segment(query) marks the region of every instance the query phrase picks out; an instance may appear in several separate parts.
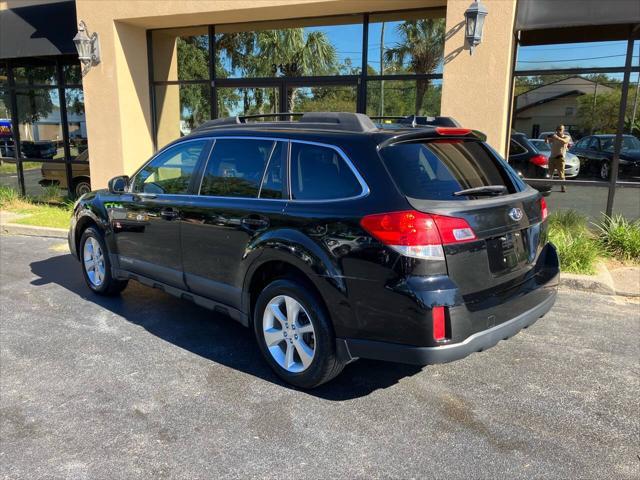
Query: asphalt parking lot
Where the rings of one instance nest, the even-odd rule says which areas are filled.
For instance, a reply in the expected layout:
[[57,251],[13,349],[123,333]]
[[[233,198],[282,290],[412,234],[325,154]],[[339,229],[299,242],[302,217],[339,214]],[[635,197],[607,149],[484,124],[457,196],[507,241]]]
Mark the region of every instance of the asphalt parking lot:
[[353,363],[333,382],[309,393],[284,386],[262,361],[248,331],[233,321],[133,282],[120,298],[104,299],[89,293],[82,280],[78,263],[65,251],[61,240],[2,235],[0,245],[0,478],[132,479],[137,478],[548,478],[638,478],[640,471],[640,304],[633,301],[562,290],[554,309],[531,328],[485,352],[451,364],[421,368],[367,361]]

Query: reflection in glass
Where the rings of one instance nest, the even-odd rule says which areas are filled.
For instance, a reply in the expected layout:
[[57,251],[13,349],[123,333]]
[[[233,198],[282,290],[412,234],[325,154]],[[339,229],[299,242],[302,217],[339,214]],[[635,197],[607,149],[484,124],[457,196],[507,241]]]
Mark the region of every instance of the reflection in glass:
[[14,65],[13,68],[14,81],[16,85],[24,84],[35,85],[56,85],[56,69],[55,62],[42,59],[43,60],[35,60],[18,65]]
[[[279,90],[276,88],[219,88],[216,90],[218,106],[218,116],[222,117],[242,115],[250,115],[270,113],[275,113],[278,111],[279,99]],[[273,118],[267,118],[268,121],[273,120]]]
[[287,104],[289,107],[289,111],[296,112],[329,111],[338,112],[356,112],[356,107],[357,89],[355,85],[345,85],[335,86],[304,87],[291,87],[287,89]]
[[405,74],[409,73],[426,74],[441,73],[443,60],[445,28],[444,11],[437,10],[428,12],[415,12],[411,15],[407,12],[372,15],[370,19],[368,52],[369,74]]
[[191,130],[210,118],[210,89],[208,83],[196,84],[166,85],[155,86],[157,128],[158,132],[157,136],[158,148],[184,135],[190,134]]
[[65,84],[70,85],[76,85],[82,83],[81,69],[79,64],[75,63],[73,64],[69,64],[63,65],[63,76]]
[[64,154],[60,113],[60,105],[57,89],[32,89],[30,90],[16,90],[16,99],[18,114],[21,150],[23,157],[45,159],[64,159]]
[[69,134],[69,141],[71,157],[74,160],[80,154],[87,149],[87,133],[85,116],[84,111],[84,97],[82,89],[65,89],[65,95],[67,114],[67,118]]
[[362,47],[360,42],[353,42],[354,38],[362,39],[362,16],[348,16],[331,18],[298,20],[290,23],[292,28],[283,28],[282,22],[278,25],[274,23],[263,23],[257,31],[254,25],[219,26],[216,41],[219,57],[219,63],[216,67],[216,75],[221,78],[274,77],[295,77],[317,75],[358,74],[361,68]]
[[153,60],[154,80],[158,81],[177,80],[204,80],[209,78],[208,64],[209,60],[209,40],[207,27],[194,27],[189,28],[158,30],[152,31]]
[[415,114],[419,115],[434,116],[440,115],[442,80],[420,79],[406,81],[402,80],[371,81],[367,82],[367,108],[366,113],[371,116],[402,116]]

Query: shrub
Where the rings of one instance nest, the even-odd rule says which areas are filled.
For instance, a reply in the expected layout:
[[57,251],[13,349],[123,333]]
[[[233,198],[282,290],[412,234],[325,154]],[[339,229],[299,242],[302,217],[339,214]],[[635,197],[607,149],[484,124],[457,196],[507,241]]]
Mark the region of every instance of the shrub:
[[549,227],[552,229],[561,229],[575,232],[580,231],[585,231],[587,228],[587,217],[574,210],[568,209],[570,210],[560,210],[549,216]]
[[599,234],[598,238],[599,242],[608,254],[618,259],[629,261],[640,262],[640,221],[630,222],[621,215],[616,215],[612,217],[605,216],[602,222],[596,225]]
[[19,199],[19,195],[17,191],[10,187],[6,186],[0,186],[0,208],[4,207],[13,203]]
[[561,269],[566,272],[571,273],[589,274],[590,275],[595,273],[595,269],[594,265],[599,255],[599,244],[594,239],[588,231],[584,230],[580,232],[570,231],[563,229],[555,229],[550,231],[550,239],[557,249],[560,260]]

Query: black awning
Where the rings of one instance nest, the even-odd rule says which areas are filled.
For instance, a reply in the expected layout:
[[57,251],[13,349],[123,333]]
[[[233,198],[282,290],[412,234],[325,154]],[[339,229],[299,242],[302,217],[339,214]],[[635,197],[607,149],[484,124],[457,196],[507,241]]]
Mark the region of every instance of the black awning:
[[76,53],[73,38],[77,32],[75,1],[67,0],[61,2],[28,6],[4,10],[0,11],[0,59],[68,54]]
[[[624,40],[628,39],[635,26],[640,24],[640,0],[520,0],[518,3],[515,30],[521,32],[520,45],[530,45],[595,41]],[[640,30],[636,30],[635,34],[636,39]]]

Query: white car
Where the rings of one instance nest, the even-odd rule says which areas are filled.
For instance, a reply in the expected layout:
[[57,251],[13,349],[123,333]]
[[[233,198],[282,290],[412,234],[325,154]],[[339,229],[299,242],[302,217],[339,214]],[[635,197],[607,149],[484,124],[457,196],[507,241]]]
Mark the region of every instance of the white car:
[[[580,169],[580,161],[578,157],[570,152],[566,152],[565,157],[565,178],[574,178],[578,176]],[[550,145],[545,142],[545,140],[539,139],[530,139],[530,141],[539,152],[543,155],[549,158],[551,151]]]

